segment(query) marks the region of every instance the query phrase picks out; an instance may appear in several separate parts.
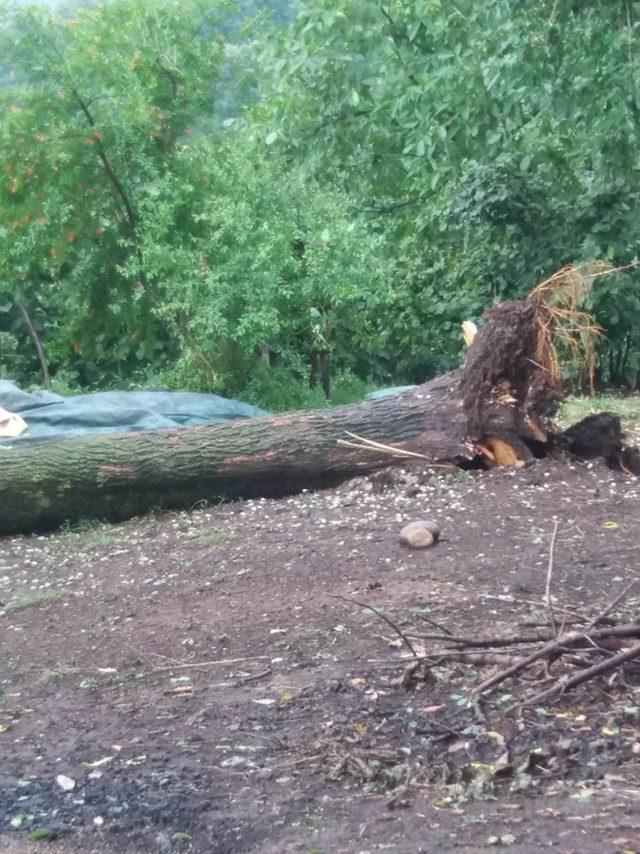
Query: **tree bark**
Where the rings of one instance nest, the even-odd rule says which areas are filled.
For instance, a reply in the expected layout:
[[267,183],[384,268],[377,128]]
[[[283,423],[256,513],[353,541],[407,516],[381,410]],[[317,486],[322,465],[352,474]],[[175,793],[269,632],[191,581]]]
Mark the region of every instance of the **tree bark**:
[[18,306],[34,344],[43,379],[43,385],[46,390],[51,390],[51,380],[48,365],[41,340],[24,303],[19,300]]
[[327,348],[320,351],[320,357],[321,379],[323,391],[326,399],[329,399],[331,395],[330,372],[330,352]]
[[438,378],[413,391],[351,406],[239,421],[212,426],[91,436],[0,446],[0,535],[50,529],[65,522],[89,517],[119,521],[155,509],[188,508],[203,500],[292,494],[305,488],[333,485],[346,478],[390,464],[394,460],[386,453],[363,451],[339,445],[347,431],[385,443],[418,449],[424,446],[435,459],[457,462],[474,456],[462,437],[464,423],[456,394],[457,374]]
[[319,355],[318,351],[314,349],[309,354],[310,367],[309,380],[309,388],[314,390],[317,386],[317,384],[319,369]]

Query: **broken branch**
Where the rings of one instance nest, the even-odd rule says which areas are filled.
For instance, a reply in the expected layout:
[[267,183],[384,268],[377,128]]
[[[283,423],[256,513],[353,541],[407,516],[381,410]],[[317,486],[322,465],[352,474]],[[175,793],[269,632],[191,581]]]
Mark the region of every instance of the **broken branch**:
[[558,634],[556,621],[551,594],[551,584],[554,566],[554,554],[559,524],[558,520],[555,520],[551,541],[549,553],[548,568],[545,589],[545,599],[548,612],[550,625],[554,635]]
[[585,682],[597,676],[615,669],[620,665],[640,655],[640,642],[607,659],[570,676],[565,676],[556,681],[554,685],[548,689],[522,701],[521,706],[537,705],[562,694],[569,689]]
[[348,604],[354,604],[362,608],[369,610],[389,625],[399,636],[411,652],[412,656],[417,659],[420,659],[414,647],[409,639],[396,624],[380,611],[373,606],[354,599],[348,599],[341,595],[337,594],[332,597],[342,601]]

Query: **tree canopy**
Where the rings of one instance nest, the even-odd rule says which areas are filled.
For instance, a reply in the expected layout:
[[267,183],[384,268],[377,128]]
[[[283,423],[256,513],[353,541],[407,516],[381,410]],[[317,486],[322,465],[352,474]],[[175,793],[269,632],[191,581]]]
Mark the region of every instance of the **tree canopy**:
[[[618,267],[635,262],[640,195],[638,27],[634,2],[519,2],[327,0],[262,7],[227,2],[114,0],[67,16],[29,7],[4,10],[0,25],[0,47],[4,65],[0,101],[0,370],[27,383],[45,367],[60,386],[85,387],[156,383],[237,394],[277,407],[321,401],[320,385],[329,394],[361,393],[365,383],[417,381],[451,366],[460,357],[460,321],[478,318],[491,301],[518,296],[564,263],[605,260]],[[599,281],[585,301],[607,333],[599,354],[600,378],[618,384],[637,385],[640,371],[640,278],[631,270]]]

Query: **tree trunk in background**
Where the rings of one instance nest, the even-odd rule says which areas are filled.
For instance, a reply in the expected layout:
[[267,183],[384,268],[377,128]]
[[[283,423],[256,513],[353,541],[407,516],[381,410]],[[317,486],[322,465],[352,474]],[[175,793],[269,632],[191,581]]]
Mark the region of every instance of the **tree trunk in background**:
[[309,388],[314,390],[317,386],[319,370],[319,355],[317,350],[311,350],[309,356],[310,365],[309,384]]
[[331,394],[330,377],[330,351],[325,349],[320,351],[320,359],[321,379],[323,391],[326,399],[329,399]]
[[51,390],[51,383],[48,365],[41,340],[24,303],[20,301],[18,306],[34,344],[43,379],[43,385],[46,390]]

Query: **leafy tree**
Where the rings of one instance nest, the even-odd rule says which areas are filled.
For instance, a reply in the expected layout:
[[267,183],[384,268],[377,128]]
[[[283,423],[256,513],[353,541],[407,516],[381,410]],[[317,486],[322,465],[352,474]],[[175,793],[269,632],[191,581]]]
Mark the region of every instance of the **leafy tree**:
[[[309,381],[329,391],[330,373],[341,394],[359,380],[418,381],[457,362],[461,350],[460,321],[478,318],[491,300],[516,297],[562,264],[603,258],[620,267],[635,261],[640,208],[638,27],[635,2],[473,0],[317,0],[311,4],[241,2],[115,0],[65,16],[26,7],[1,13],[0,39],[0,371],[33,379],[37,366],[74,385],[124,384],[149,380],[278,400],[276,405],[318,400],[319,391],[299,391]],[[619,383],[636,382],[640,371],[640,275],[634,269],[599,281],[588,298],[608,336],[600,355],[600,377]]]
[[48,337],[48,358],[76,366],[81,380],[96,383],[102,376],[107,362],[112,376],[130,373],[139,361],[161,360],[172,352],[170,337],[153,313],[159,301],[141,264],[140,213],[177,156],[193,123],[212,109],[211,92],[224,57],[224,43],[215,35],[225,7],[195,0],[177,4],[168,0],[145,4],[119,0],[94,10],[80,9],[72,19],[60,19],[34,7],[4,13],[1,52],[8,60],[10,83],[0,91],[0,147],[2,167],[0,291],[6,296],[12,328],[22,323],[17,309],[22,304]]
[[48,360],[77,372],[75,380],[85,384],[120,383],[152,374],[168,383],[240,392],[256,369],[269,363],[302,380],[319,363],[325,394],[329,394],[330,359],[337,370],[356,368],[365,373],[372,309],[389,294],[382,264],[376,260],[381,240],[367,229],[345,192],[311,180],[269,152],[269,146],[245,124],[228,118],[221,122],[215,99],[231,73],[236,95],[246,79],[237,66],[247,47],[237,43],[228,62],[227,34],[239,34],[235,7],[194,1],[162,0],[144,7],[129,0],[118,0],[63,20],[31,8],[11,14],[4,21],[4,40],[10,63],[10,85],[4,89],[0,149],[5,166],[2,217],[3,260],[0,287],[13,331],[29,326],[38,347],[44,335]]
[[[393,252],[400,288],[383,324],[393,348],[383,348],[390,364],[413,379],[451,363],[459,348],[458,322],[466,316],[476,317],[492,299],[517,296],[563,263],[601,258],[623,265],[636,258],[640,193],[637,140],[639,99],[638,32],[634,3],[578,3],[453,0],[378,1],[321,0],[306,8],[276,42],[271,40],[264,46],[264,74],[269,74],[258,119],[291,159],[305,165],[310,174],[341,180],[383,229]],[[609,336],[605,349],[623,353],[622,374],[638,366],[637,313],[640,307],[638,274],[598,287],[593,304]]]
[[[304,376],[313,365],[316,356],[326,367],[331,356],[337,368],[364,371],[375,330],[371,327],[377,306],[390,298],[381,238],[370,234],[363,219],[354,214],[347,194],[311,181],[298,171],[288,171],[265,150],[232,133],[203,139],[183,151],[177,164],[146,208],[142,250],[145,271],[162,296],[162,315],[186,317],[189,335],[176,370],[189,385],[195,380],[189,374],[198,361],[192,345],[194,341],[209,364],[216,366],[215,384],[229,390],[241,392],[261,361],[290,369],[293,375]],[[329,394],[328,374],[324,374],[325,394]],[[198,194],[198,183],[206,190]]]

